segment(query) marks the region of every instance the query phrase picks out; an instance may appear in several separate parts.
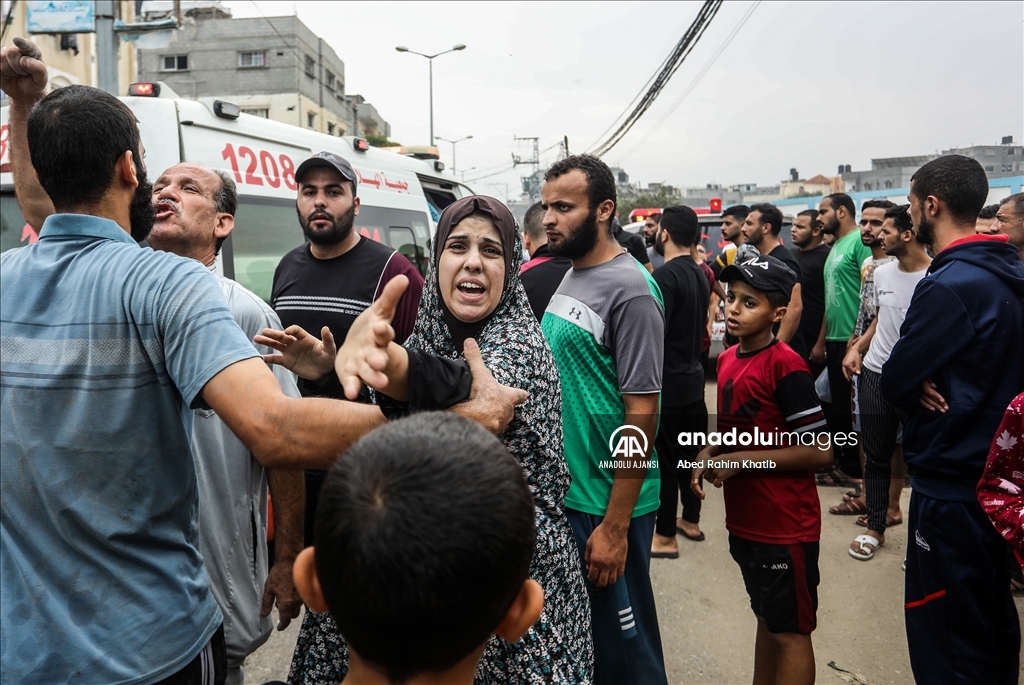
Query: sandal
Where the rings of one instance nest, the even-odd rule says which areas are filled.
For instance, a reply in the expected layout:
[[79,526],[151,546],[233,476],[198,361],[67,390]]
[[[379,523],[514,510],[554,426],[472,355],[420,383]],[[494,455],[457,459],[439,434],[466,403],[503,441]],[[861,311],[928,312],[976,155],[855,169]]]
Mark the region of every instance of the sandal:
[[854,499],[858,499],[863,497],[863,491],[861,485],[858,484],[852,489],[843,494],[843,500],[848,501]]
[[855,550],[852,545],[849,549],[849,555],[855,559],[865,561],[872,559],[877,549],[881,547],[883,543],[873,536],[867,535],[858,535],[855,539],[853,544],[857,544],[860,550]]
[[855,487],[860,486],[862,480],[849,477],[837,468],[833,468],[832,470],[825,474],[817,476],[816,481],[819,486],[848,486]]
[[855,500],[844,501],[837,505],[830,507],[828,511],[833,515],[847,515],[862,514],[867,511],[866,504],[860,500]]
[[[889,528],[903,524],[903,518],[896,519],[887,514],[886,517],[886,528]],[[857,526],[868,527],[868,518],[865,514],[857,518],[855,522]]]

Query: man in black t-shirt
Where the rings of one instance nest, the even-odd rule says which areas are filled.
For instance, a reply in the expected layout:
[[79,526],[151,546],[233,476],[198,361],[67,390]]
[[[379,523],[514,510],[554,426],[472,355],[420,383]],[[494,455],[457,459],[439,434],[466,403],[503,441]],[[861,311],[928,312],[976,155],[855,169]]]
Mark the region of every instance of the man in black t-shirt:
[[783,217],[782,213],[776,206],[766,203],[761,203],[750,207],[742,228],[745,243],[756,248],[760,254],[770,256],[782,262],[797,275],[798,281],[794,286],[785,316],[775,331],[777,338],[786,343],[802,357],[806,357],[808,352],[799,333],[799,328],[803,310],[801,286],[799,282],[801,271],[799,264],[788,248],[782,245],[779,236],[782,227]]
[[538,320],[542,319],[544,312],[566,273],[572,265],[571,260],[565,257],[557,257],[551,254],[547,244],[548,240],[543,224],[544,209],[540,203],[535,203],[526,212],[523,223],[523,245],[530,255],[530,259],[521,266],[521,279],[533,312]]
[[[353,321],[379,297],[386,283],[396,275],[405,274],[410,282],[399,303],[393,322],[396,342],[400,344],[412,331],[422,291],[423,279],[413,265],[394,249],[361,236],[353,229],[360,202],[357,196],[357,176],[348,161],[332,153],[320,152],[299,165],[295,175],[299,187],[296,205],[299,221],[308,242],[286,253],[275,271],[271,299],[271,304],[285,328],[298,324],[311,335],[320,336],[326,326],[339,347],[344,340]],[[306,545],[311,545],[316,502],[325,471],[306,471]],[[302,395],[346,399],[336,374],[330,373],[319,381],[298,381]],[[368,401],[365,391],[360,400]]]
[[616,241],[650,272],[654,272],[647,251],[647,247],[645,241],[640,235],[627,232],[621,226],[616,216],[611,222],[612,234]]
[[799,330],[807,354],[803,357],[808,361],[813,377],[817,378],[824,369],[826,364],[811,362],[809,353],[816,343],[820,333],[825,307],[824,267],[830,248],[823,242],[822,227],[817,218],[818,210],[808,209],[798,214],[791,229],[792,244],[798,249],[793,253],[800,266],[800,280],[803,309]]
[[[692,540],[699,541],[705,539],[699,528],[700,500],[689,487],[691,470],[676,467],[679,460],[693,460],[698,450],[680,446],[676,438],[680,432],[707,432],[707,411],[704,399],[705,378],[701,362],[703,333],[706,327],[711,289],[707,276],[691,256],[691,248],[701,235],[697,215],[688,206],[667,207],[662,214],[658,235],[664,251],[665,263],[653,273],[664,298],[665,338],[661,403],[661,418],[656,444],[660,464],[661,496],[652,548],[652,557],[678,558],[677,532]],[[682,518],[676,521],[676,508],[681,495],[683,506]]]

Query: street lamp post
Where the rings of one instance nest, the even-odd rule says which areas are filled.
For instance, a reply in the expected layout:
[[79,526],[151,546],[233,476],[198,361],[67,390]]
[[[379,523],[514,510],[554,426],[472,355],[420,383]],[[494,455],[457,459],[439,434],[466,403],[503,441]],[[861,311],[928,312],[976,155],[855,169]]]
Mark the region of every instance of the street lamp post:
[[430,121],[430,145],[434,146],[433,103],[432,70],[432,60],[441,55],[456,51],[460,51],[465,49],[466,45],[462,44],[458,44],[449,49],[432,55],[428,55],[411,50],[404,46],[397,46],[395,51],[418,55],[427,58],[429,63]]
[[456,170],[456,144],[464,141],[473,138],[473,135],[471,135],[455,140],[447,139],[440,136],[435,137],[438,140],[448,142],[452,144],[453,148],[452,171],[454,174]]

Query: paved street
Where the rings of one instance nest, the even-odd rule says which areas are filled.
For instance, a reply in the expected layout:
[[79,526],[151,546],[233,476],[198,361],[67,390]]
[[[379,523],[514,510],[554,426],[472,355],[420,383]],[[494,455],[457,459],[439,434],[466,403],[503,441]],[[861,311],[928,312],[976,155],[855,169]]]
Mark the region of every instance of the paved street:
[[[869,563],[853,560],[845,551],[854,537],[865,530],[855,525],[853,516],[831,516],[826,510],[840,499],[843,488],[819,487],[823,518],[821,546],[818,624],[814,637],[818,683],[912,684],[903,617],[903,573],[901,569],[907,537],[906,524],[888,530],[886,543]],[[751,682],[755,625],[738,568],[729,554],[722,493],[711,487],[702,514],[702,527],[707,539],[699,544],[679,537],[681,556],[676,560],[652,560],[652,572],[670,684],[738,685]],[[271,679],[285,680],[298,631],[298,620],[286,632],[276,633],[248,662],[245,685],[259,685]],[[706,394],[709,408],[715,408],[715,385],[709,382]],[[1024,616],[1024,597],[1016,597],[1018,611]],[[903,508],[906,513],[910,492],[904,491]],[[844,672],[829,667],[830,661]]]

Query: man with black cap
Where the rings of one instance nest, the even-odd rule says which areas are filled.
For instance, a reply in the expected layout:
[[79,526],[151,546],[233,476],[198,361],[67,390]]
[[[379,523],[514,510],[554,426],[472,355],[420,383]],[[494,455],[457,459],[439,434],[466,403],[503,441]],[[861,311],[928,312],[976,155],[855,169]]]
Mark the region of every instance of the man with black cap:
[[813,469],[832,463],[831,448],[819,441],[825,435],[826,421],[806,362],[785,343],[774,337],[773,326],[784,319],[797,275],[774,257],[764,255],[723,268],[720,279],[729,284],[726,302],[727,328],[740,342],[724,351],[718,358],[718,433],[709,435],[708,446],[697,455],[698,468],[693,469],[691,488],[702,500],[701,478],[723,488],[730,553],[740,568],[757,623],[753,682],[814,683],[815,669],[811,634],[816,625],[818,565],[821,513]]
[[[400,300],[392,323],[397,344],[403,342],[413,330],[424,280],[411,262],[392,248],[359,235],[354,226],[360,203],[357,193],[358,177],[350,163],[339,155],[323,151],[302,162],[295,173],[298,190],[296,206],[298,218],[308,242],[292,250],[283,257],[274,274],[271,302],[284,327],[298,326],[315,336],[319,331],[327,347],[344,340],[353,321],[379,297],[385,285],[395,276],[403,274],[409,278],[409,286]],[[330,373],[318,381],[298,381],[302,395],[344,399],[344,393],[335,374]],[[306,545],[311,544],[317,497],[325,472],[306,472]]]

